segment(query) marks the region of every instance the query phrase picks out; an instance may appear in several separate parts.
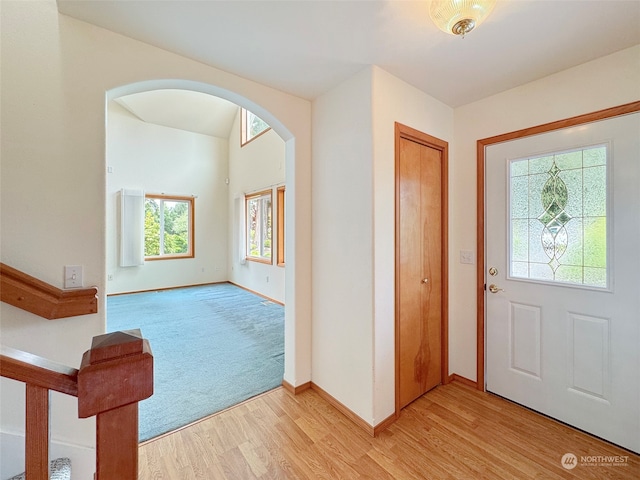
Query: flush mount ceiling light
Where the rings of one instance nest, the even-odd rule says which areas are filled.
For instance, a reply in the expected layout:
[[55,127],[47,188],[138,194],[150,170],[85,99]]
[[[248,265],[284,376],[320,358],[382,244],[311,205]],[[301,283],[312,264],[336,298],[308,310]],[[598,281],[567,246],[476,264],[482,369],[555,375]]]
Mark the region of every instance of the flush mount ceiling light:
[[430,16],[436,25],[443,31],[450,34],[459,35],[463,37],[477,26],[485,19],[495,6],[497,0],[432,0],[429,10]]

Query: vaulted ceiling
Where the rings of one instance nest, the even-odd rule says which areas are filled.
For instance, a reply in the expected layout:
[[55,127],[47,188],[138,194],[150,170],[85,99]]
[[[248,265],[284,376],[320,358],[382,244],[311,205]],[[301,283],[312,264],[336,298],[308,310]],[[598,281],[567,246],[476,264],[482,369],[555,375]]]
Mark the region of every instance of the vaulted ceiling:
[[172,89],[163,89],[131,94],[113,100],[119,104],[141,120],[145,122],[226,139],[229,138],[233,124],[239,109],[237,105],[224,99],[198,92]]
[[57,0],[60,12],[303,98],[312,99],[327,91],[368,65],[375,64],[452,107],[460,106],[640,43],[640,0],[500,0],[487,20],[464,39],[443,33],[435,27],[428,15],[429,1],[377,0],[306,0],[288,1],[272,0],[252,1],[126,0]]

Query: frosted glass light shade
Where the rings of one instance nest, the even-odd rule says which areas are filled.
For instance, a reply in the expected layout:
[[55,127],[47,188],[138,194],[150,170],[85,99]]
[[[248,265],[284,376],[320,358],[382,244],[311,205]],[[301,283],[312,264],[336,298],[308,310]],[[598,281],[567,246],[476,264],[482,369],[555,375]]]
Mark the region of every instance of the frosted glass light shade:
[[497,0],[432,0],[429,10],[430,16],[436,25],[443,31],[450,34],[460,35],[464,35],[480,24],[485,19],[495,6]]

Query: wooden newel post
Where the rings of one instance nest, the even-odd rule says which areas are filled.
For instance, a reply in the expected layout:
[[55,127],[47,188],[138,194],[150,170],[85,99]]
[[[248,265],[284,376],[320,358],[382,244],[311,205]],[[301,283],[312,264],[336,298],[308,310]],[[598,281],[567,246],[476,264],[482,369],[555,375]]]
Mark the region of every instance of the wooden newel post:
[[95,480],[136,480],[138,475],[138,402],[151,396],[153,392],[153,358],[148,340],[142,338],[139,329],[96,336],[93,340],[91,350],[84,353],[78,376],[78,409],[80,419],[96,415],[97,438],[96,445],[96,471]]

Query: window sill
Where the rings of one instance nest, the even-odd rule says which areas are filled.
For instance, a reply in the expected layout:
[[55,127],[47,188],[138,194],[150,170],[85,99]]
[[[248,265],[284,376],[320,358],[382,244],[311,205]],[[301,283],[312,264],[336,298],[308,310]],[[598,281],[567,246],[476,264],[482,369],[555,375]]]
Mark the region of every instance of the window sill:
[[179,255],[166,255],[149,257],[145,257],[144,261],[151,261],[166,260],[185,259],[194,258],[194,254],[183,254]]
[[254,257],[246,257],[245,259],[248,261],[260,263],[265,264],[272,265],[273,263],[271,259],[262,258]]

